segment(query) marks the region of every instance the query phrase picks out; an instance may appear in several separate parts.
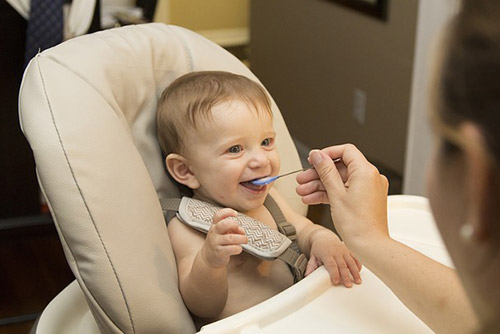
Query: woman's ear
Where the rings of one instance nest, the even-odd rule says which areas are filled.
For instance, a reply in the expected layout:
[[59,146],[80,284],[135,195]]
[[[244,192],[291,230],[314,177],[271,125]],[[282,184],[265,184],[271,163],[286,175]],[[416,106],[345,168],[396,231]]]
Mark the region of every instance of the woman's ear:
[[494,218],[496,214],[493,210],[496,210],[494,200],[494,188],[496,185],[494,181],[494,170],[490,155],[488,151],[484,137],[479,127],[475,124],[471,122],[464,122],[459,128],[460,135],[464,139],[465,171],[464,176],[470,203],[470,211],[467,218],[467,223],[472,225],[474,233],[473,238],[478,241],[484,240],[488,238],[492,229],[491,224],[495,223]]
[[196,177],[192,171],[190,167],[186,158],[178,154],[172,153],[166,157],[166,165],[167,169],[173,178],[178,182],[192,189],[197,189],[200,185]]

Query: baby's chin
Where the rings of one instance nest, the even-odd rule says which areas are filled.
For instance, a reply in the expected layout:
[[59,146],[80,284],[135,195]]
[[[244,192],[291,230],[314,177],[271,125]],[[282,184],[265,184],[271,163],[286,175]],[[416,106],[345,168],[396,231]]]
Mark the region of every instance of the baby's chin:
[[227,207],[231,208],[241,213],[245,214],[260,208],[264,205],[264,203],[266,196],[264,196],[260,199],[254,199],[250,201],[244,199],[238,200],[233,199],[230,201],[219,203],[220,206]]

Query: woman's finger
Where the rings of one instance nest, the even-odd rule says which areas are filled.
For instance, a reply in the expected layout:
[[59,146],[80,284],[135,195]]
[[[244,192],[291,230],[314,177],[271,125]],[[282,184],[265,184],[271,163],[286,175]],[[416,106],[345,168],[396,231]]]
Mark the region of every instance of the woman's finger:
[[302,196],[306,196],[310,194],[314,193],[318,191],[325,191],[325,189],[323,185],[319,179],[318,180],[314,180],[307,183],[301,184],[296,188],[298,194]]
[[354,163],[367,162],[366,157],[359,151],[355,145],[351,144],[346,144],[342,145],[331,146],[320,150],[331,158],[336,159],[341,158],[343,164],[347,167]]
[[326,191],[319,191],[309,195],[302,196],[302,201],[303,203],[308,205],[325,204],[329,204],[329,199],[327,194]]
[[299,173],[296,178],[297,182],[300,184],[304,184],[319,179],[319,177],[315,169],[313,168],[311,168]]
[[341,177],[343,182],[346,183],[348,178],[348,172],[347,168],[343,162],[342,161],[338,161],[340,162],[335,163],[336,168],[337,166],[337,171],[338,171]]
[[317,173],[326,190],[328,197],[334,197],[338,194],[345,193],[345,186],[341,176],[338,172],[334,162],[332,160],[327,154],[321,151],[317,150],[312,150],[309,157],[311,162],[314,166]]

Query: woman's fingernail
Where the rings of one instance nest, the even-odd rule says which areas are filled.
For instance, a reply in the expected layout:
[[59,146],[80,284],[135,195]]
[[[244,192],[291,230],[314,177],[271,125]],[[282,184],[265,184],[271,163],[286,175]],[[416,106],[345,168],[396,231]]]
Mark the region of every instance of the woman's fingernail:
[[310,153],[310,157],[314,165],[317,164],[321,163],[322,159],[323,159],[321,153],[318,151],[313,151]]

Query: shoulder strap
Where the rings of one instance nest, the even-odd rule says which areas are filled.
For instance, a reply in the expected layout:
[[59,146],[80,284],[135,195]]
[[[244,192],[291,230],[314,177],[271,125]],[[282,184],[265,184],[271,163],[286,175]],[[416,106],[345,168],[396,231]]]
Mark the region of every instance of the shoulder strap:
[[272,216],[276,223],[280,232],[285,235],[292,240],[296,240],[296,231],[294,226],[288,222],[286,220],[281,210],[274,199],[269,195],[265,199],[264,205],[268,210]]
[[168,223],[176,214],[178,212],[181,201],[181,198],[167,198],[165,199],[160,199],[160,203],[165,216],[166,221],[167,225]]
[[172,211],[177,212],[179,208],[181,202],[181,198],[169,198],[165,199],[162,199],[160,200],[161,206],[164,211]]
[[268,195],[265,200],[264,204],[272,216],[276,223],[280,232],[289,238],[293,243],[278,257],[289,265],[294,277],[295,282],[301,280],[304,276],[307,263],[307,258],[301,251],[298,242],[295,227],[287,221],[275,200],[269,195]]

